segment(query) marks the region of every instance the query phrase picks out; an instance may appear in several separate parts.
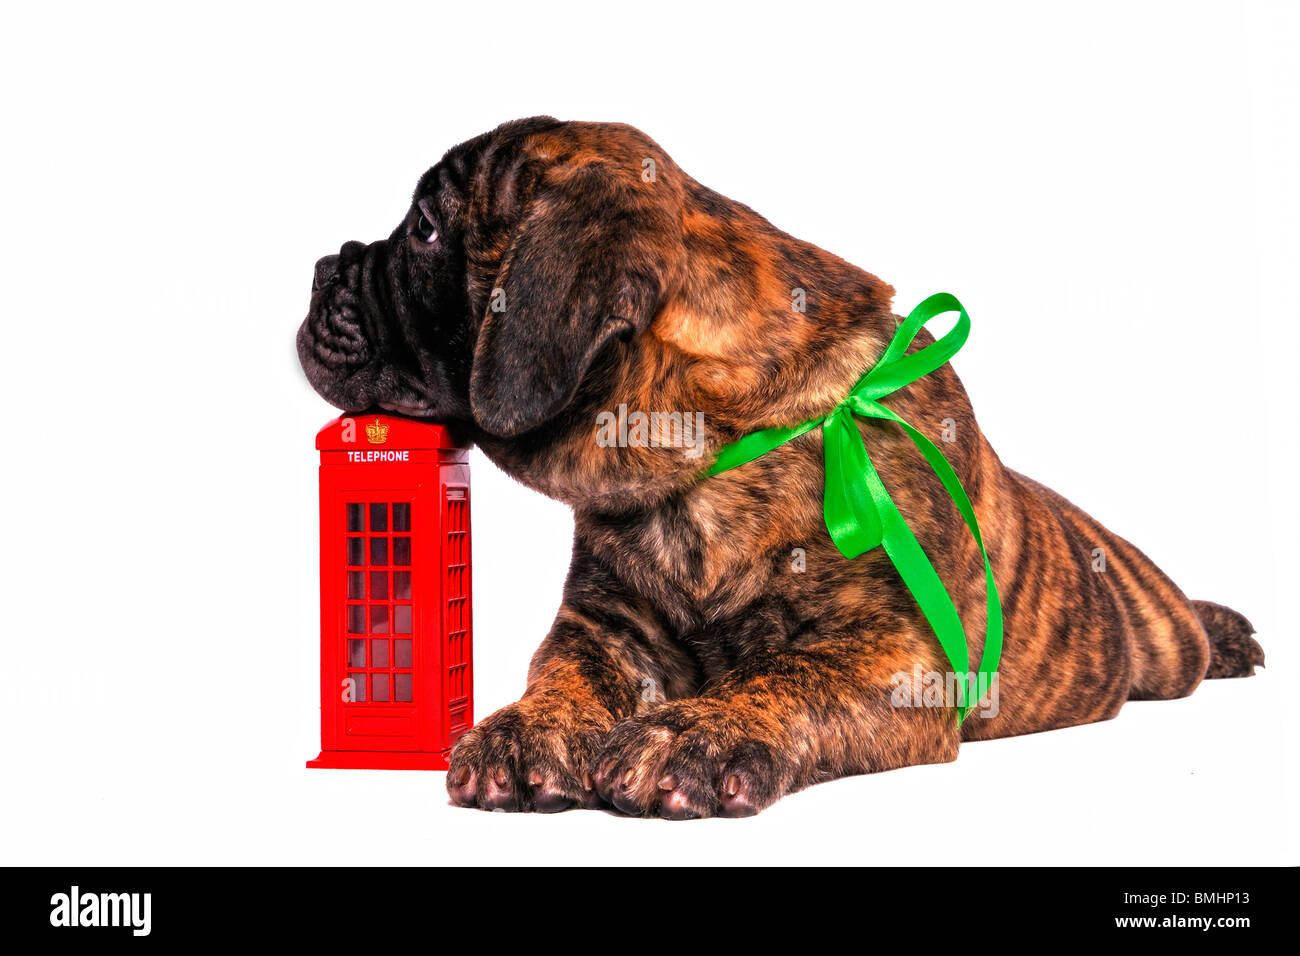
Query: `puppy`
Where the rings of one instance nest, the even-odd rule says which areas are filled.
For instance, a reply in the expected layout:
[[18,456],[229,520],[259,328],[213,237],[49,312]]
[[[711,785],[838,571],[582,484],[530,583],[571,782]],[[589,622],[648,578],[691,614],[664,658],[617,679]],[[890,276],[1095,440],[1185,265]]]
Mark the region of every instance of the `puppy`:
[[[1247,619],[1223,606],[1189,599],[1136,548],[1047,488],[1005,467],[983,437],[956,372],[948,364],[884,400],[936,442],[945,426],[957,436],[943,448],[975,505],[1003,601],[1006,642],[995,692],[963,723],[944,694],[912,694],[921,675],[944,675],[946,659],[915,601],[880,548],[848,561],[835,550],[823,522],[824,465],[820,429],[741,467],[705,478],[716,451],[746,433],[825,415],[879,357],[896,329],[891,286],[694,181],[651,139],[629,126],[538,118],[509,123],[452,149],[420,180],[405,218],[386,241],[348,244],[319,262],[297,348],[306,376],[325,399],[343,409],[379,408],[449,423],[515,479],[574,508],[576,537],[562,607],[531,662],[524,696],[462,735],[453,752],[446,786],[454,804],[489,809],[549,811],[598,806],[674,819],[755,814],[789,792],[835,777],[954,759],[961,741],[1023,734],[1113,718],[1127,700],[1182,698],[1207,677],[1249,676],[1264,657]],[[857,422],[875,467],[951,593],[978,661],[986,612],[982,559],[948,494],[900,428],[874,419]]]

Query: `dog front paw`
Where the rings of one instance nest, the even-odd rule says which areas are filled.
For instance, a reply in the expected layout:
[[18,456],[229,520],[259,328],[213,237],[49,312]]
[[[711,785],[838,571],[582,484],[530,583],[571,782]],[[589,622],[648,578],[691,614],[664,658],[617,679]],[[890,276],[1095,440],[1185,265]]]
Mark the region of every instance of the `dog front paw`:
[[613,727],[595,761],[594,785],[602,799],[624,813],[635,815],[658,815],[668,819],[689,819],[716,816],[749,816],[761,811],[789,791],[795,768],[781,758],[776,729],[723,703],[694,700],[666,704],[649,714],[622,720]]
[[572,702],[548,696],[521,700],[494,713],[460,737],[451,754],[446,784],[451,801],[457,805],[491,810],[555,812],[576,807],[599,807],[591,770],[602,739],[614,720],[608,714],[595,708],[582,709]]

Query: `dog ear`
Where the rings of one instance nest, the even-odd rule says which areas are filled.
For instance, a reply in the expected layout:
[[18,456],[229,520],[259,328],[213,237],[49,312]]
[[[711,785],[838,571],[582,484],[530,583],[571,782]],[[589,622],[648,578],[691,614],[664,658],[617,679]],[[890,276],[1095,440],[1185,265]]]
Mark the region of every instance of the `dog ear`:
[[570,404],[596,356],[615,339],[629,341],[647,327],[662,303],[671,262],[681,243],[680,221],[666,211],[664,197],[655,193],[656,185],[600,162],[560,171],[563,178],[539,185],[530,209],[508,246],[477,338],[470,378],[470,404],[475,419],[484,430],[504,438],[519,435],[553,418]]

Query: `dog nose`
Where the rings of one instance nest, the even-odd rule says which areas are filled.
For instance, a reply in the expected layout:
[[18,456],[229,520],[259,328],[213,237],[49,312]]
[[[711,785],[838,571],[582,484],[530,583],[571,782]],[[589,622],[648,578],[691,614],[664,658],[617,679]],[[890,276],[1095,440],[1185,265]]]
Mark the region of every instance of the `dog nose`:
[[318,260],[315,267],[312,285],[313,291],[317,291],[333,279],[337,273],[340,255],[327,255]]

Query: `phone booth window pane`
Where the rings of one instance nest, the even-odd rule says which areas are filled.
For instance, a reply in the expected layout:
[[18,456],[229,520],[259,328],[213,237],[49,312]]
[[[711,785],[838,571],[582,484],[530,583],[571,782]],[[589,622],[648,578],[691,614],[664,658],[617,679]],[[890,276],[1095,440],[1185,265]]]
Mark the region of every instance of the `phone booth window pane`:
[[398,605],[394,607],[394,632],[401,634],[408,634],[412,633],[412,609],[410,605]]
[[349,571],[347,574],[347,598],[350,600],[364,600],[365,595],[364,572],[356,571]]
[[371,668],[385,668],[389,666],[388,641],[385,639],[371,640]]
[[366,702],[366,673],[361,673],[349,672],[348,677],[350,684],[351,702]]
[[393,503],[393,530],[396,532],[410,532],[410,503]]
[[384,634],[388,633],[389,625],[389,610],[387,605],[373,605],[370,609],[371,633]]
[[394,596],[395,600],[411,600],[411,572],[407,571],[395,571],[393,574]]
[[365,655],[365,644],[364,640],[356,639],[351,639],[347,640],[348,654],[347,666],[351,668],[363,668],[366,666]]
[[394,666],[400,668],[408,668],[412,667],[412,641],[409,639],[396,639],[394,642]]
[[388,563],[388,543],[387,538],[374,537],[370,539],[370,563],[374,566],[386,566]]
[[377,702],[385,702],[389,701],[389,675],[385,673],[376,673],[371,675],[371,700]]
[[364,531],[363,520],[363,505],[359,503],[348,503],[346,506],[346,526],[348,532],[360,532]]
[[347,609],[348,627],[348,633],[364,634],[366,629],[365,624],[365,605],[349,605]]
[[393,540],[393,564],[399,566],[409,566],[411,562],[411,539],[408,537],[395,537]]
[[388,600],[388,574],[385,572],[369,572],[371,599],[381,601]]
[[412,702],[412,674],[393,674],[394,688],[394,698],[396,702],[407,703]]
[[369,506],[370,518],[370,530],[373,532],[385,532],[388,530],[387,509],[387,503],[371,503]]

